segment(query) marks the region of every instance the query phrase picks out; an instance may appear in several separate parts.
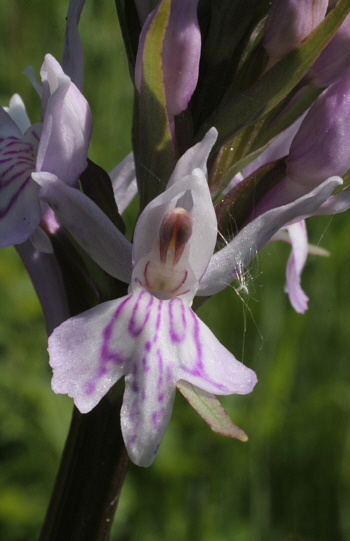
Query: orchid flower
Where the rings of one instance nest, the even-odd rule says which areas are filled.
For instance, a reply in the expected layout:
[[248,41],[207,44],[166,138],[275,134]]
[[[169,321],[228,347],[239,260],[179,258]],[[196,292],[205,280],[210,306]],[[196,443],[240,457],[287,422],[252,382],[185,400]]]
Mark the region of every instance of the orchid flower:
[[[130,457],[138,465],[147,466],[152,463],[171,416],[177,382],[185,381],[208,393],[223,394],[245,394],[252,390],[256,382],[255,373],[236,360],[230,352],[222,346],[191,309],[192,301],[215,247],[217,230],[215,212],[212,204],[206,176],[201,168],[196,168],[189,174],[178,176],[182,169],[181,165],[170,180],[166,190],[146,207],[140,216],[135,231],[133,249],[133,267],[128,296],[104,303],[68,320],[55,330],[49,340],[50,363],[54,372],[52,386],[55,392],[68,394],[82,413],[89,412],[121,377],[125,375],[125,390],[121,416],[121,423],[124,440]],[[209,148],[215,138],[216,134],[210,133]]]
[[46,207],[42,202],[38,193],[38,187],[32,176],[32,172],[47,172],[55,175],[64,183],[72,186],[76,184],[80,175],[87,166],[87,152],[92,128],[91,113],[87,102],[78,89],[64,73],[58,62],[50,55],[46,55],[41,71],[43,85],[42,98],[42,114],[43,124],[35,124],[31,126],[22,101],[18,95],[13,96],[8,111],[0,107],[0,189],[1,197],[0,220],[0,247],[23,243],[32,235],[38,226]]
[[68,320],[55,330],[49,340],[50,363],[53,369],[52,386],[55,392],[70,395],[81,412],[89,412],[119,379],[125,376],[125,392],[121,415],[122,431],[129,455],[136,464],[148,466],[153,460],[171,415],[176,384],[192,404],[194,399],[185,395],[188,385],[209,396],[251,392],[257,379],[252,371],[239,362],[217,340],[190,308],[195,295],[210,295],[225,288],[234,278],[238,267],[245,266],[282,226],[299,216],[311,213],[320,207],[342,180],[337,177],[328,180],[305,196],[289,204],[269,211],[244,227],[226,247],[213,255],[217,233],[216,218],[207,182],[206,161],[218,134],[213,127],[202,141],[186,152],[178,162],[165,191],[146,206],[136,225],[131,259],[127,242],[119,231],[85,195],[61,183],[58,190],[54,176],[36,172],[35,177],[42,185],[41,198],[51,202],[58,218],[64,209],[75,218],[70,230],[78,241],[103,268],[119,279],[130,282],[128,296],[104,303]]

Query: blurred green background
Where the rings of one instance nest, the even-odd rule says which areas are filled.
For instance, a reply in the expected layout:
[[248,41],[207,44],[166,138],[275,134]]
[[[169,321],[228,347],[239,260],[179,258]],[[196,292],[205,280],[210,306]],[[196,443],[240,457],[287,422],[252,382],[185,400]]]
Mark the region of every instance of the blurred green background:
[[[236,423],[248,433],[249,441],[245,444],[215,435],[179,395],[176,400],[173,416],[154,464],[146,470],[130,464],[112,534],[114,540],[149,541],[187,540],[202,541],[297,541],[350,540],[350,372],[348,355],[350,343],[350,215],[314,219],[309,224],[310,241],[331,251],[330,258],[310,257],[303,276],[303,287],[310,298],[309,311],[303,316],[293,311],[283,290],[289,247],[280,243],[267,246],[244,275],[249,294],[229,288],[205,304],[198,313],[225,346],[257,372],[260,383],[249,397],[226,397],[222,401]],[[72,407],[71,399],[51,392],[44,324],[36,296],[13,248],[1,250],[0,258],[0,540],[5,541],[36,541],[46,508],[69,424]],[[94,126],[90,157],[109,171],[130,149],[132,91],[113,0],[87,0],[80,26],[86,61],[85,93],[93,112]],[[0,0],[0,103],[5,106],[13,92],[19,92],[25,101],[32,122],[39,120],[39,99],[22,71],[31,64],[38,76],[45,52],[61,59],[67,0]]]

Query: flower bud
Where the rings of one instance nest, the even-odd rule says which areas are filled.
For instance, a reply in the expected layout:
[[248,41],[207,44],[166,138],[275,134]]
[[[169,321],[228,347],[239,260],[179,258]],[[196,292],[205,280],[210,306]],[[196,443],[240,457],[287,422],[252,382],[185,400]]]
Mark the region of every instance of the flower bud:
[[288,177],[294,181],[312,188],[317,186],[330,177],[336,175],[342,176],[348,169],[350,165],[350,69],[348,69],[343,78],[323,92],[318,98],[306,116],[292,142],[289,155],[286,161]]
[[308,72],[308,80],[314,85],[322,88],[330,85],[337,81],[343,74],[350,64],[350,15],[348,15],[330,42],[320,55]]
[[297,47],[314,29],[325,17],[328,4],[328,0],[273,0],[265,28],[265,33],[264,46],[268,54],[272,58],[279,59]]
[[[172,0],[168,25],[166,29],[162,53],[162,67],[167,111],[169,115],[174,116],[179,114],[186,109],[194,91],[197,85],[201,47],[201,36],[197,16],[197,10],[198,0]],[[143,51],[146,35],[157,12],[157,7],[148,17],[143,27],[140,37],[135,69],[135,84],[137,89],[141,91]]]

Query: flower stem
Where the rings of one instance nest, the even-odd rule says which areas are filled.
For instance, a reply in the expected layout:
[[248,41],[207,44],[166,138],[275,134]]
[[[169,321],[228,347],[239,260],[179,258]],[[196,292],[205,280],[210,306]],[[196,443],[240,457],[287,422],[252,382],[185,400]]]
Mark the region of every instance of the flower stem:
[[127,469],[128,459],[120,428],[120,416],[121,398],[111,399],[115,391],[111,391],[89,414],[82,414],[74,407],[71,424],[51,499],[40,536],[39,541],[108,541],[114,516]]

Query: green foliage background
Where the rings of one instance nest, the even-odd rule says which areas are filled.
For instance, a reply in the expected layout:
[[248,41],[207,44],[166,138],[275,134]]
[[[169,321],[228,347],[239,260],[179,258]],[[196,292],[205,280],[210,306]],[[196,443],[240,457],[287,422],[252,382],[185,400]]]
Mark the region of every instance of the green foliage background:
[[[314,219],[309,222],[310,240],[332,252],[329,258],[310,257],[303,276],[303,286],[310,299],[308,312],[302,316],[293,311],[283,290],[289,247],[278,242],[267,246],[243,276],[249,294],[229,288],[205,304],[198,314],[213,330],[222,343],[258,373],[259,383],[251,396],[226,398],[222,401],[236,423],[248,433],[249,441],[245,444],[215,435],[179,395],[176,401],[173,416],[155,462],[151,468],[143,469],[130,465],[114,527],[113,540],[166,541],[175,539],[201,541],[333,541],[350,539],[350,429],[349,425],[350,389],[349,347],[350,343],[349,291],[350,287],[350,220],[348,215]],[[0,252],[0,539],[6,541],[34,541],[38,536],[69,424],[72,406],[70,398],[54,395],[51,389],[43,318],[30,282],[13,248]],[[132,90],[113,0],[87,0],[80,26],[85,53],[86,71],[84,92],[91,106],[94,122],[90,158],[109,170],[129,152],[132,108]],[[2,0],[0,20],[0,103],[5,106],[13,92],[20,92],[33,123],[39,119],[39,98],[22,72],[31,63],[38,76],[45,52],[61,59],[67,0],[48,2],[41,0]],[[132,226],[135,208],[127,212],[127,219]]]

